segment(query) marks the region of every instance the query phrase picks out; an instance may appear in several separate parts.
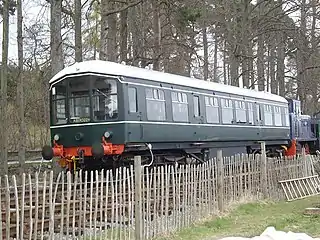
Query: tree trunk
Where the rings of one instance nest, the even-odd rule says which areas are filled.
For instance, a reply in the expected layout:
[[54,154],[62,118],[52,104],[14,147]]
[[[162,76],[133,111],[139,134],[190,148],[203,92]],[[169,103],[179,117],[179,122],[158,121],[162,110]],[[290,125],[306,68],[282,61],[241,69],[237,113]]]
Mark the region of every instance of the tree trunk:
[[139,6],[135,6],[131,8],[130,7],[128,14],[128,22],[129,32],[131,32],[131,48],[129,52],[131,53],[131,64],[134,66],[139,66],[139,54],[141,50],[141,46],[140,43],[141,41],[140,36],[141,28],[143,28],[143,24],[139,29],[139,22],[138,22],[141,17],[139,14],[140,13],[139,8]]
[[[63,69],[64,67],[64,60],[62,46],[61,26],[62,4],[62,0],[51,0],[51,7],[50,12],[51,16],[50,27],[50,31],[51,43],[50,41],[51,49],[51,76],[53,76]],[[49,111],[45,111],[45,124],[48,128],[50,124],[50,115]],[[48,95],[43,95],[44,100],[43,100],[45,105],[48,106],[49,102],[49,98]],[[45,89],[49,89],[49,84],[46,80],[46,82],[44,82]],[[52,167],[54,170],[55,173],[56,171],[56,165],[54,161],[52,163]]]
[[2,57],[1,80],[1,124],[1,140],[0,144],[1,154],[0,158],[1,164],[1,176],[8,174],[8,166],[7,162],[8,160],[8,128],[7,115],[8,117],[7,108],[7,93],[8,71],[8,67],[7,62],[8,64],[9,30],[9,0],[3,0],[3,24]]
[[116,14],[109,14],[109,10],[113,10],[115,3],[110,0],[101,0],[101,27],[100,44],[100,48],[99,59],[102,60],[106,60],[114,62],[118,61],[117,60],[117,46],[116,39],[117,27],[117,23]]
[[[204,56],[204,67],[203,71],[204,75],[204,80],[208,80],[209,71],[209,67],[208,52],[208,48],[207,31],[206,26],[203,26],[202,30],[203,40]],[[213,80],[216,81],[216,77],[214,74]],[[216,44],[215,47],[216,49]]]
[[242,66],[242,71],[243,87],[249,88],[249,66],[248,49],[250,44],[249,43],[249,29],[248,31],[249,25],[248,27],[249,21],[249,14],[248,10],[249,2],[248,0],[244,0],[243,7],[242,21],[242,25],[241,30],[242,34],[241,39],[242,37],[242,53],[243,57]]
[[[265,82],[264,63],[264,51],[265,53],[264,47],[265,35],[261,32],[264,30],[260,29],[258,30],[260,31],[259,34],[257,42],[258,46],[257,47],[257,64],[258,90],[260,91],[264,91],[265,89]],[[264,0],[260,0],[258,1],[259,7],[259,17],[261,18],[265,15],[263,14],[264,10],[265,4],[261,2]]]
[[306,6],[306,0],[302,0],[301,5],[301,22],[299,34],[297,34],[298,41],[297,60],[296,58],[297,64],[297,84],[298,88],[297,90],[297,94],[301,102],[301,109],[303,113],[305,110],[305,104],[306,96],[305,89],[306,81],[305,58],[306,53],[307,55],[306,48],[308,46],[305,46],[306,42],[305,40],[306,36],[306,17],[307,13]]
[[127,9],[121,12],[120,13],[120,62],[128,63],[127,62],[128,44],[128,23],[127,25],[128,19],[128,11]]
[[[276,53],[277,57],[277,63],[276,80],[279,86],[279,95],[283,97],[285,97],[285,91],[286,93],[284,77],[285,79],[285,35],[284,33],[280,28],[277,33],[276,39],[277,43]],[[278,0],[277,3],[279,6],[278,14],[279,16],[283,14],[282,5],[283,4],[282,0]]]
[[232,53],[229,55],[230,63],[230,69],[231,81],[231,85],[234,86],[239,86],[239,78],[238,80],[239,72],[239,63],[237,58],[234,53]]
[[250,88],[251,85],[251,88],[254,88],[254,83],[253,85],[255,77],[255,76],[253,60],[253,52],[252,48],[253,43],[251,42],[250,41],[248,48],[248,67],[249,77],[250,75],[249,80],[249,84],[248,88]]
[[269,53],[270,51],[269,58],[269,67],[270,65],[269,71],[270,81],[271,93],[278,94],[278,83],[276,79],[276,74],[275,67],[276,61],[275,63],[276,57],[276,51],[275,53],[276,47],[276,43],[275,38],[277,37],[272,35],[274,34],[271,34],[271,37],[269,47]]
[[159,71],[160,69],[160,64],[161,44],[161,30],[160,11],[160,4],[158,0],[154,0],[152,1],[153,15],[153,30],[154,34],[153,39],[154,39],[153,56],[153,70],[155,70]]
[[100,32],[101,30],[100,40],[100,44],[99,59],[102,60],[107,60],[107,41],[108,23],[108,15],[107,17],[108,9],[108,1],[110,0],[101,0],[101,7],[100,5],[101,11],[101,27]]
[[146,57],[146,49],[147,35],[147,31],[146,27],[144,23],[145,19],[148,17],[146,13],[147,7],[147,3],[143,1],[140,5],[139,11],[140,19],[140,24],[137,26],[139,29],[138,41],[139,43],[138,49],[139,47],[138,55],[141,60],[140,59],[140,64],[142,68],[145,68],[148,64]]
[[64,68],[64,60],[62,48],[61,24],[61,16],[62,4],[62,0],[51,0],[51,21],[50,26],[51,44],[51,75],[53,76]]
[[226,51],[227,53],[226,41],[224,41],[223,47],[224,45],[223,56],[223,72],[224,84],[227,85],[228,85],[228,74],[229,70],[227,64],[227,58],[226,54],[227,56]]
[[284,35],[284,34],[280,32],[280,33],[277,34],[277,40],[278,44],[277,49],[277,63],[276,80],[279,85],[279,95],[284,97],[285,95],[285,83],[284,79],[285,71],[285,62],[284,64],[285,58],[285,47],[284,40],[285,42]]
[[[311,41],[312,51],[310,59],[309,64],[310,65],[317,61],[317,55],[316,57],[317,51],[317,43],[316,30],[317,12],[317,0],[312,0],[311,5],[312,3],[312,18],[311,37]],[[315,69],[311,70],[311,74],[310,78],[311,82],[310,84],[311,88],[312,100],[311,109],[311,113],[312,115],[317,112],[318,112],[318,88],[317,73]]]
[[24,172],[25,166],[26,139],[27,137],[26,131],[25,114],[24,91],[23,70],[23,38],[22,34],[23,28],[22,22],[23,24],[22,2],[22,0],[18,0],[17,3],[17,33],[18,55],[18,59],[19,77],[18,90],[17,94],[19,110],[20,128],[19,135],[20,141],[19,154],[19,158],[20,170],[21,174]]
[[218,43],[219,45],[218,40],[218,35],[215,31],[214,36],[214,44],[215,42],[214,51],[214,58],[213,75],[213,81],[216,82],[220,82],[218,76]]
[[75,3],[75,12],[74,16],[75,26],[75,58],[76,62],[81,62],[82,60],[82,38],[81,23],[82,13],[81,4],[81,0],[75,0],[74,5]]
[[[117,21],[116,14],[110,14],[107,18],[108,25],[107,38],[107,58],[108,60],[113,62],[117,62],[117,44],[116,40],[117,32]],[[109,9],[111,10],[115,8],[115,6],[114,2],[110,2],[109,0]]]
[[258,37],[258,41],[257,58],[257,68],[258,86],[258,90],[260,91],[264,91],[265,89],[265,84],[264,67],[264,35],[262,34]]

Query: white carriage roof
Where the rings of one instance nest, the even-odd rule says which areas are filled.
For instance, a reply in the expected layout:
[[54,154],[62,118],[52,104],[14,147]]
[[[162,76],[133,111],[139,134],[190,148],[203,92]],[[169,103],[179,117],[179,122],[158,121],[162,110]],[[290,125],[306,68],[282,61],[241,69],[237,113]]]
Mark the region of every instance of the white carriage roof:
[[145,69],[140,68],[107,61],[95,60],[91,60],[89,61],[79,62],[65,68],[54,76],[49,82],[51,84],[64,76],[72,74],[87,73],[87,72],[130,77],[139,78],[171,84],[176,84],[182,86],[192,87],[200,89],[215,91],[244,96],[263,99],[268,99],[272,101],[287,103],[287,100],[281,96],[265,92],[237,87],[218,83],[201,80],[188,77],[161,72]]

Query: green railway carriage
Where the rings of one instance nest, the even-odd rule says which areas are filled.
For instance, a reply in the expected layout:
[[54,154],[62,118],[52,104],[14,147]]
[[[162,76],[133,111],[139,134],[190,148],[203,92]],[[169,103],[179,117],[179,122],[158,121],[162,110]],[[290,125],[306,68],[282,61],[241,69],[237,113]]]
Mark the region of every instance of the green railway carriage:
[[282,146],[288,144],[290,131],[289,123],[288,104],[287,100],[277,95],[179,76],[110,62],[94,60],[78,63],[64,69],[50,80],[50,88],[51,130],[52,146],[44,146],[43,151],[43,157],[48,160],[55,156],[61,158],[61,164],[69,168],[73,168],[75,159],[80,160],[78,166],[82,168],[92,168],[108,166],[115,164],[129,162],[135,154],[140,154],[148,161],[158,162],[187,161],[193,159],[204,161],[215,154],[217,148],[223,148],[231,154],[238,152],[252,152],[259,149],[259,141],[266,141],[268,152],[272,154],[278,154]]

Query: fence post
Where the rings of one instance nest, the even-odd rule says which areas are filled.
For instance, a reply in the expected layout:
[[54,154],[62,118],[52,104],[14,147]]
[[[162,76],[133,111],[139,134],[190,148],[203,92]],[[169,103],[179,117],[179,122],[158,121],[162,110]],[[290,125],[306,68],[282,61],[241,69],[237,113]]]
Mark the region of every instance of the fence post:
[[141,169],[142,171],[141,164],[141,156],[135,156],[134,159],[134,163],[135,183],[135,199],[134,203],[135,207],[135,239],[137,240],[141,240],[143,239],[142,228],[142,207],[141,188]]
[[218,202],[218,206],[219,212],[223,212],[223,206],[224,194],[223,177],[223,158],[222,151],[220,148],[217,152],[217,184]]
[[264,199],[266,199],[268,196],[268,191],[267,186],[268,188],[267,175],[267,164],[266,149],[265,142],[260,142],[261,150],[261,187]]
[[304,170],[304,176],[302,177],[307,177],[309,174],[309,168],[307,160],[305,148],[303,146],[302,149],[302,158]]

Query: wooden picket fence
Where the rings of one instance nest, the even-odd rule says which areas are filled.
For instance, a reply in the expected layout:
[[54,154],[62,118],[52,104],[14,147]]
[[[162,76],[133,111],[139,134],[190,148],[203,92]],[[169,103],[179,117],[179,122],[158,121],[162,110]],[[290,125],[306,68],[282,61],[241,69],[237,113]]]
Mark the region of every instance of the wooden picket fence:
[[140,165],[139,157],[135,157],[135,165],[128,168],[121,168],[111,171],[79,172],[74,176],[69,173],[60,173],[56,179],[51,171],[32,176],[24,174],[22,176],[2,177],[0,181],[1,187],[0,201],[2,213],[0,217],[0,239],[8,239],[12,237],[18,239],[149,239],[174,232],[209,217],[213,217],[226,210],[231,206],[240,202],[253,201],[264,199],[283,199],[284,195],[278,183],[279,180],[308,176],[314,174],[312,163],[315,157],[309,156],[303,156],[289,160],[267,159],[259,155],[255,157],[248,155],[237,155],[233,157],[219,157],[198,165],[145,167]]

